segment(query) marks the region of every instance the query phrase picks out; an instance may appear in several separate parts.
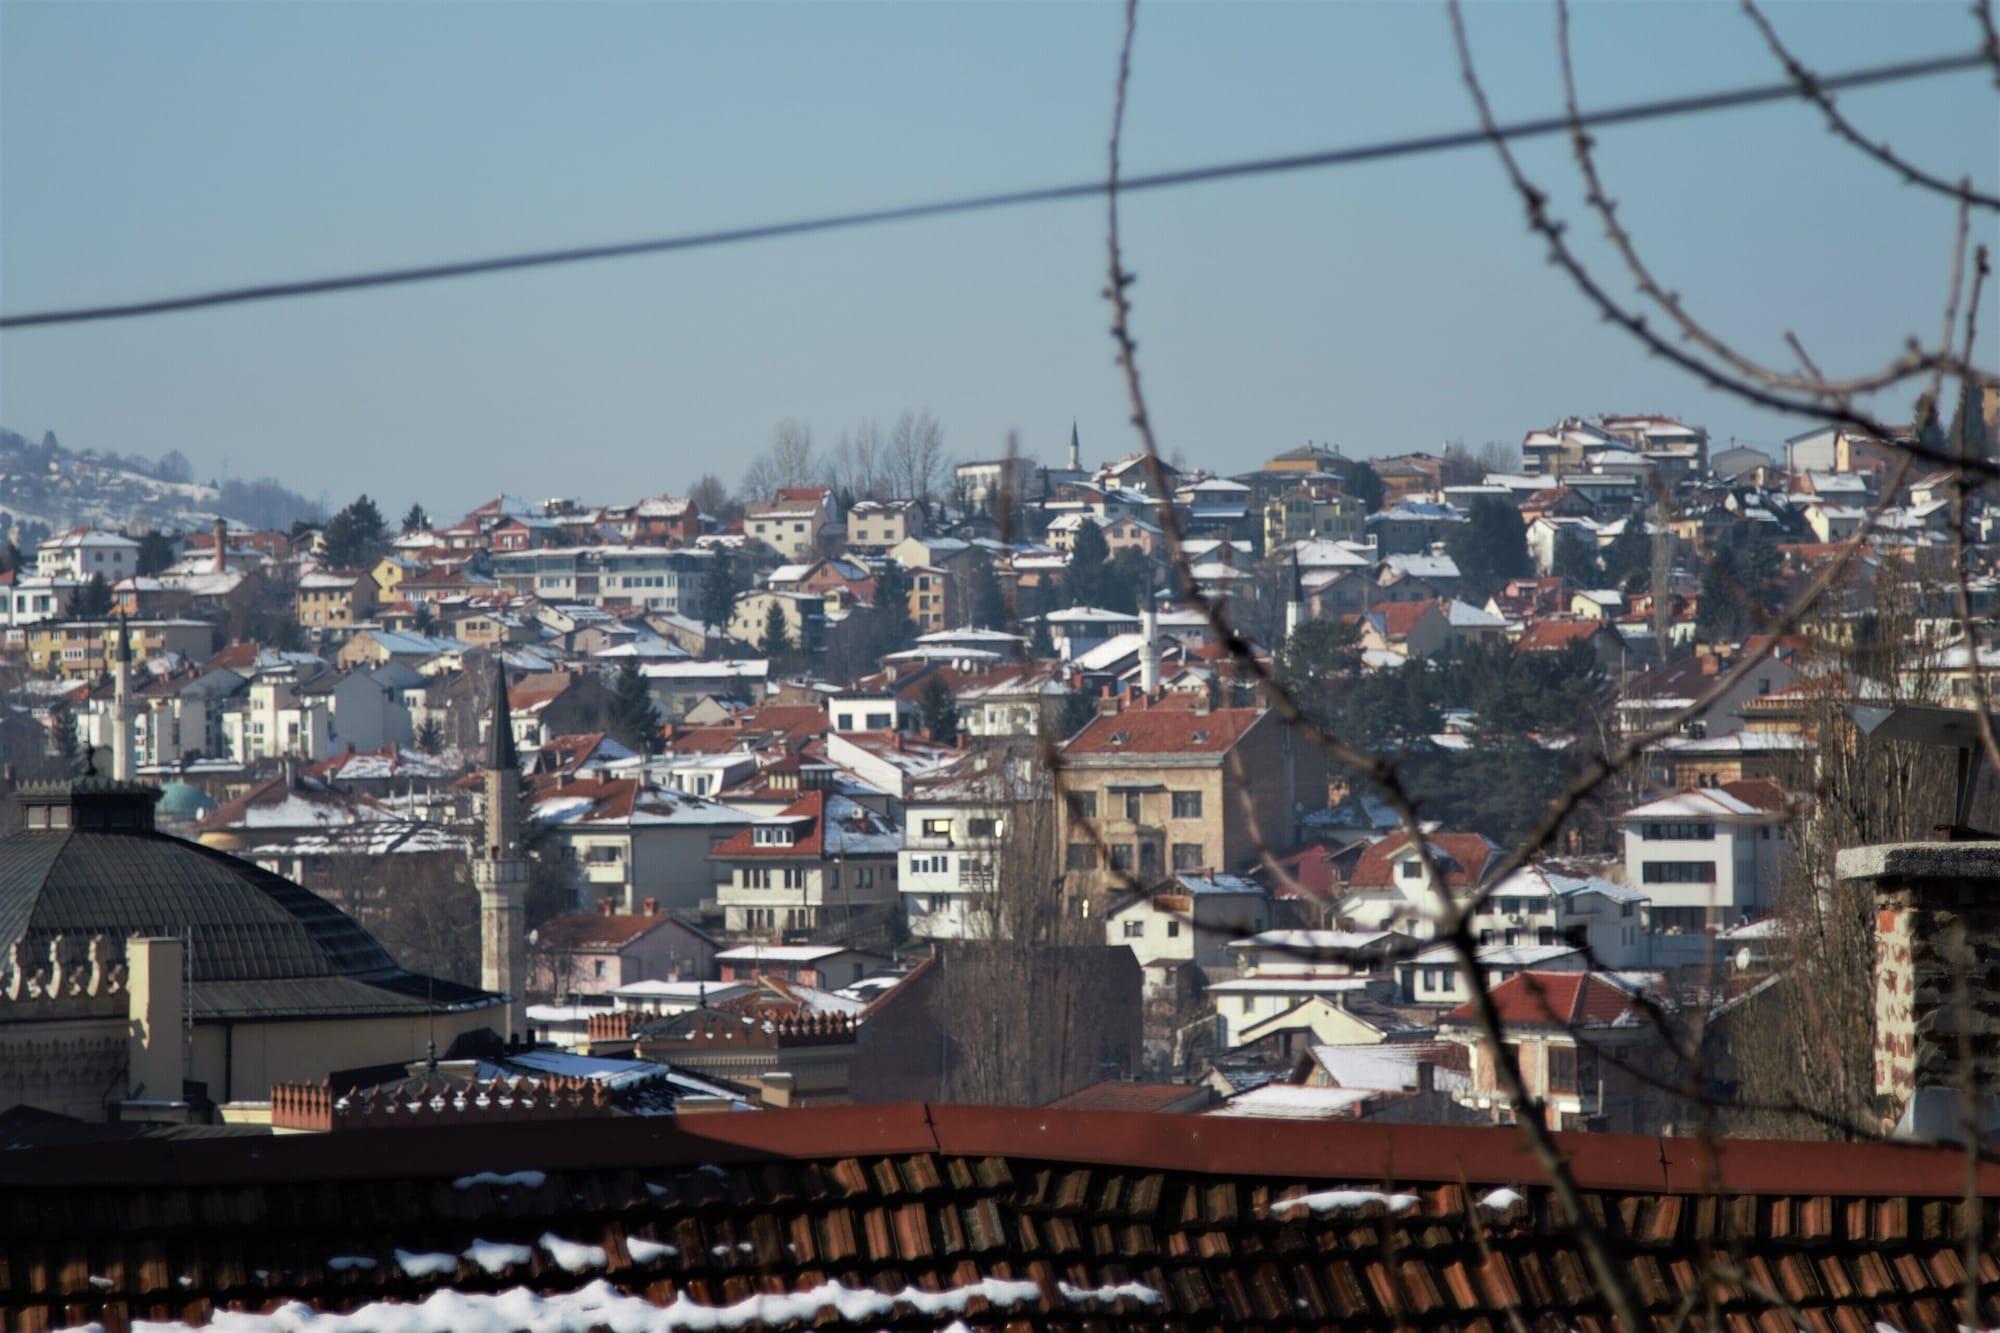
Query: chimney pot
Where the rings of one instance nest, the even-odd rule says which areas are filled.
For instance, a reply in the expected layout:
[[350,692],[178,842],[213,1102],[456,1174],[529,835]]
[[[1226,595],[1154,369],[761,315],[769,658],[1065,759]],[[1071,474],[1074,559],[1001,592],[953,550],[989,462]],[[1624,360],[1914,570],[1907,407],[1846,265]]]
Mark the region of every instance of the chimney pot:
[[598,910],[600,915],[608,918],[615,914],[615,902],[609,897],[598,900]]
[[658,898],[648,897],[642,900],[642,914],[648,917],[658,916]]

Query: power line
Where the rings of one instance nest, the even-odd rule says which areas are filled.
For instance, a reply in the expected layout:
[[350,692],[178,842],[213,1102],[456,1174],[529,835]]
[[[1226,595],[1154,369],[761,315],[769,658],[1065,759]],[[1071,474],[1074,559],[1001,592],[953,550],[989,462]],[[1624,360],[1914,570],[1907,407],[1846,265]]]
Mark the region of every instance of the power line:
[[[197,309],[691,249],[1099,196],[1107,190],[1104,179],[640,240],[555,249],[216,290],[150,300],[0,316],[0,329],[37,327],[164,314]],[[1525,139],[1568,131],[1574,122],[1565,114],[1500,125],[1492,132],[1476,128],[1299,154],[1234,161],[1125,177],[1118,190],[1128,193],[1405,157],[1475,146],[1496,138]],[[1791,80],[1625,105],[1582,114],[1578,119],[1585,127],[1625,124],[1799,98],[1800,86]],[[1985,53],[1972,52],[1864,68],[1817,78],[1816,87],[1830,91],[1896,82],[1984,67]]]

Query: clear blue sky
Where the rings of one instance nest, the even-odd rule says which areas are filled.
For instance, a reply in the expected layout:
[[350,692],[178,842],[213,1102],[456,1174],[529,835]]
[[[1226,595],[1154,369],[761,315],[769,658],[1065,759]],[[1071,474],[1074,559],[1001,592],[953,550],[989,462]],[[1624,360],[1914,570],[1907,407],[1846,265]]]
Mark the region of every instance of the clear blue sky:
[[[1120,12],[1110,4],[56,4],[0,2],[0,307],[9,311],[733,224],[1090,176],[1101,171]],[[780,417],[801,417],[827,442],[854,420],[928,406],[959,456],[993,455],[1015,429],[1028,449],[1054,455],[1075,418],[1093,457],[1132,447],[1105,331],[1101,205],[1088,202],[670,256],[0,337],[0,424],[81,447],[188,454],[203,475],[272,476],[339,504],[358,490],[451,513],[497,491],[606,500],[679,489],[707,469],[733,484]],[[1164,443],[1194,463],[1235,470],[1309,437],[1367,455],[1519,436],[1567,412],[1668,411],[1765,446],[1798,427],[1714,396],[1605,329],[1543,261],[1489,152],[1481,151],[1148,195],[1127,203],[1138,329]],[[1603,166],[1657,264],[1711,321],[1772,358],[1794,327],[1826,369],[1870,366],[1938,320],[1953,212],[1832,141],[1810,109],[1792,104],[1605,132]],[[1470,121],[1441,4],[1152,5],[1143,12],[1127,147],[1132,171],[1459,127]],[[1584,100],[1601,104],[1770,79],[1777,68],[1733,4],[1584,4],[1575,20]],[[1992,80],[1977,73],[1849,95],[1849,111],[1927,164],[1997,186],[2000,132]],[[1776,19],[1825,70],[1972,45],[1964,0],[1775,6]],[[1548,5],[1477,7],[1473,27],[1503,113],[1540,114],[1560,106]],[[1573,204],[1575,174],[1560,143],[1543,142],[1526,159]]]

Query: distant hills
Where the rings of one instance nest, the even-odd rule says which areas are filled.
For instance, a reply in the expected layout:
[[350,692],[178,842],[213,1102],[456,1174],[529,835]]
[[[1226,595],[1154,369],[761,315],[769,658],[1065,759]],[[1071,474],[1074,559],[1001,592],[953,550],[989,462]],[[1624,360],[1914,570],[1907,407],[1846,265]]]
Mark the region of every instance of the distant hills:
[[0,538],[18,531],[23,548],[52,533],[80,526],[118,527],[134,533],[155,529],[187,531],[210,526],[218,516],[258,528],[289,528],[295,520],[321,518],[318,506],[270,478],[246,481],[197,482],[189,461],[175,450],[157,459],[92,450],[67,450],[50,431],[37,442],[17,432],[0,427]]

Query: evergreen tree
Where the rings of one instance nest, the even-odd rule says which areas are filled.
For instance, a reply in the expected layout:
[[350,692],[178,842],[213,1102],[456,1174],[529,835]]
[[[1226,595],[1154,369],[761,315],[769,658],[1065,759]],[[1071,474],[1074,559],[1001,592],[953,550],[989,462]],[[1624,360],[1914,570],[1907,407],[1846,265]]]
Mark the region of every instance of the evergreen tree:
[[401,533],[406,534],[426,530],[430,525],[429,517],[421,504],[413,503],[403,518],[401,524]]
[[136,557],[136,573],[143,577],[150,577],[167,569],[174,563],[175,553],[172,541],[157,530],[144,533],[139,540],[139,547]]
[[1105,571],[1101,605],[1104,609],[1136,614],[1142,607],[1142,603],[1151,597],[1154,571],[1151,561],[1134,546],[1119,550]]
[[976,628],[990,630],[1005,630],[1009,621],[1009,614],[1003,590],[991,560],[982,556],[975,564],[971,580],[971,603],[970,624]]
[[420,601],[413,607],[412,624],[416,632],[425,635],[430,635],[436,628],[435,612],[427,601]]
[[386,525],[378,508],[371,498],[363,494],[333,517],[324,529],[325,557],[328,564],[337,568],[357,568],[374,562],[386,545]]
[[444,744],[444,735],[442,726],[436,716],[427,716],[416,734],[415,740],[418,747],[425,754],[435,756],[442,751]]
[[102,573],[94,573],[88,581],[72,589],[65,606],[65,618],[72,620],[98,620],[110,615],[114,601],[110,588]]
[[1474,502],[1467,522],[1457,525],[1448,542],[1448,548],[1463,577],[1476,583],[1494,584],[1529,574],[1532,568],[1526,541],[1525,529],[1518,511],[1508,504],[1482,496]]
[[915,628],[909,613],[910,587],[907,572],[900,564],[889,560],[876,576],[874,593],[875,605],[871,614],[870,657],[878,660],[883,656],[908,649],[915,640]]
[[923,723],[933,740],[941,744],[953,744],[958,737],[959,719],[954,697],[950,689],[940,677],[932,676],[920,694],[919,706]]
[[767,613],[760,649],[766,657],[774,660],[784,658],[790,651],[790,646],[787,622],[781,604],[774,598]]
[[1649,589],[1651,580],[1652,546],[1644,521],[1635,515],[1627,520],[1625,526],[1602,554],[1603,578],[1607,585],[1619,587],[1628,594],[1643,593]]
[[1587,538],[1557,538],[1551,570],[1552,575],[1569,579],[1579,589],[1592,589],[1597,587],[1604,572],[1599,566],[1596,554]]
[[1379,477],[1368,463],[1363,462],[1355,465],[1346,485],[1346,491],[1363,505],[1366,513],[1376,512],[1382,507],[1385,496],[1385,489]]
[[1108,595],[1110,553],[1101,528],[1095,521],[1087,517],[1077,530],[1064,580],[1064,590],[1070,606],[1101,607]]
[[54,746],[65,774],[75,774],[81,766],[82,753],[76,718],[68,705],[58,705],[51,711],[50,726]]
[[659,744],[662,718],[636,658],[628,657],[623,662],[613,681],[610,711],[615,728],[622,733],[627,742],[647,754],[652,754]]
[[699,594],[699,606],[703,625],[710,634],[721,633],[729,624],[733,614],[736,595],[735,581],[728,556],[716,552],[704,574]]
[[1361,661],[1358,626],[1341,620],[1306,620],[1283,642],[1274,665],[1280,683],[1293,698],[1308,706],[1316,719],[1324,723],[1328,718],[1322,707],[1335,684],[1352,679],[1359,672]]

